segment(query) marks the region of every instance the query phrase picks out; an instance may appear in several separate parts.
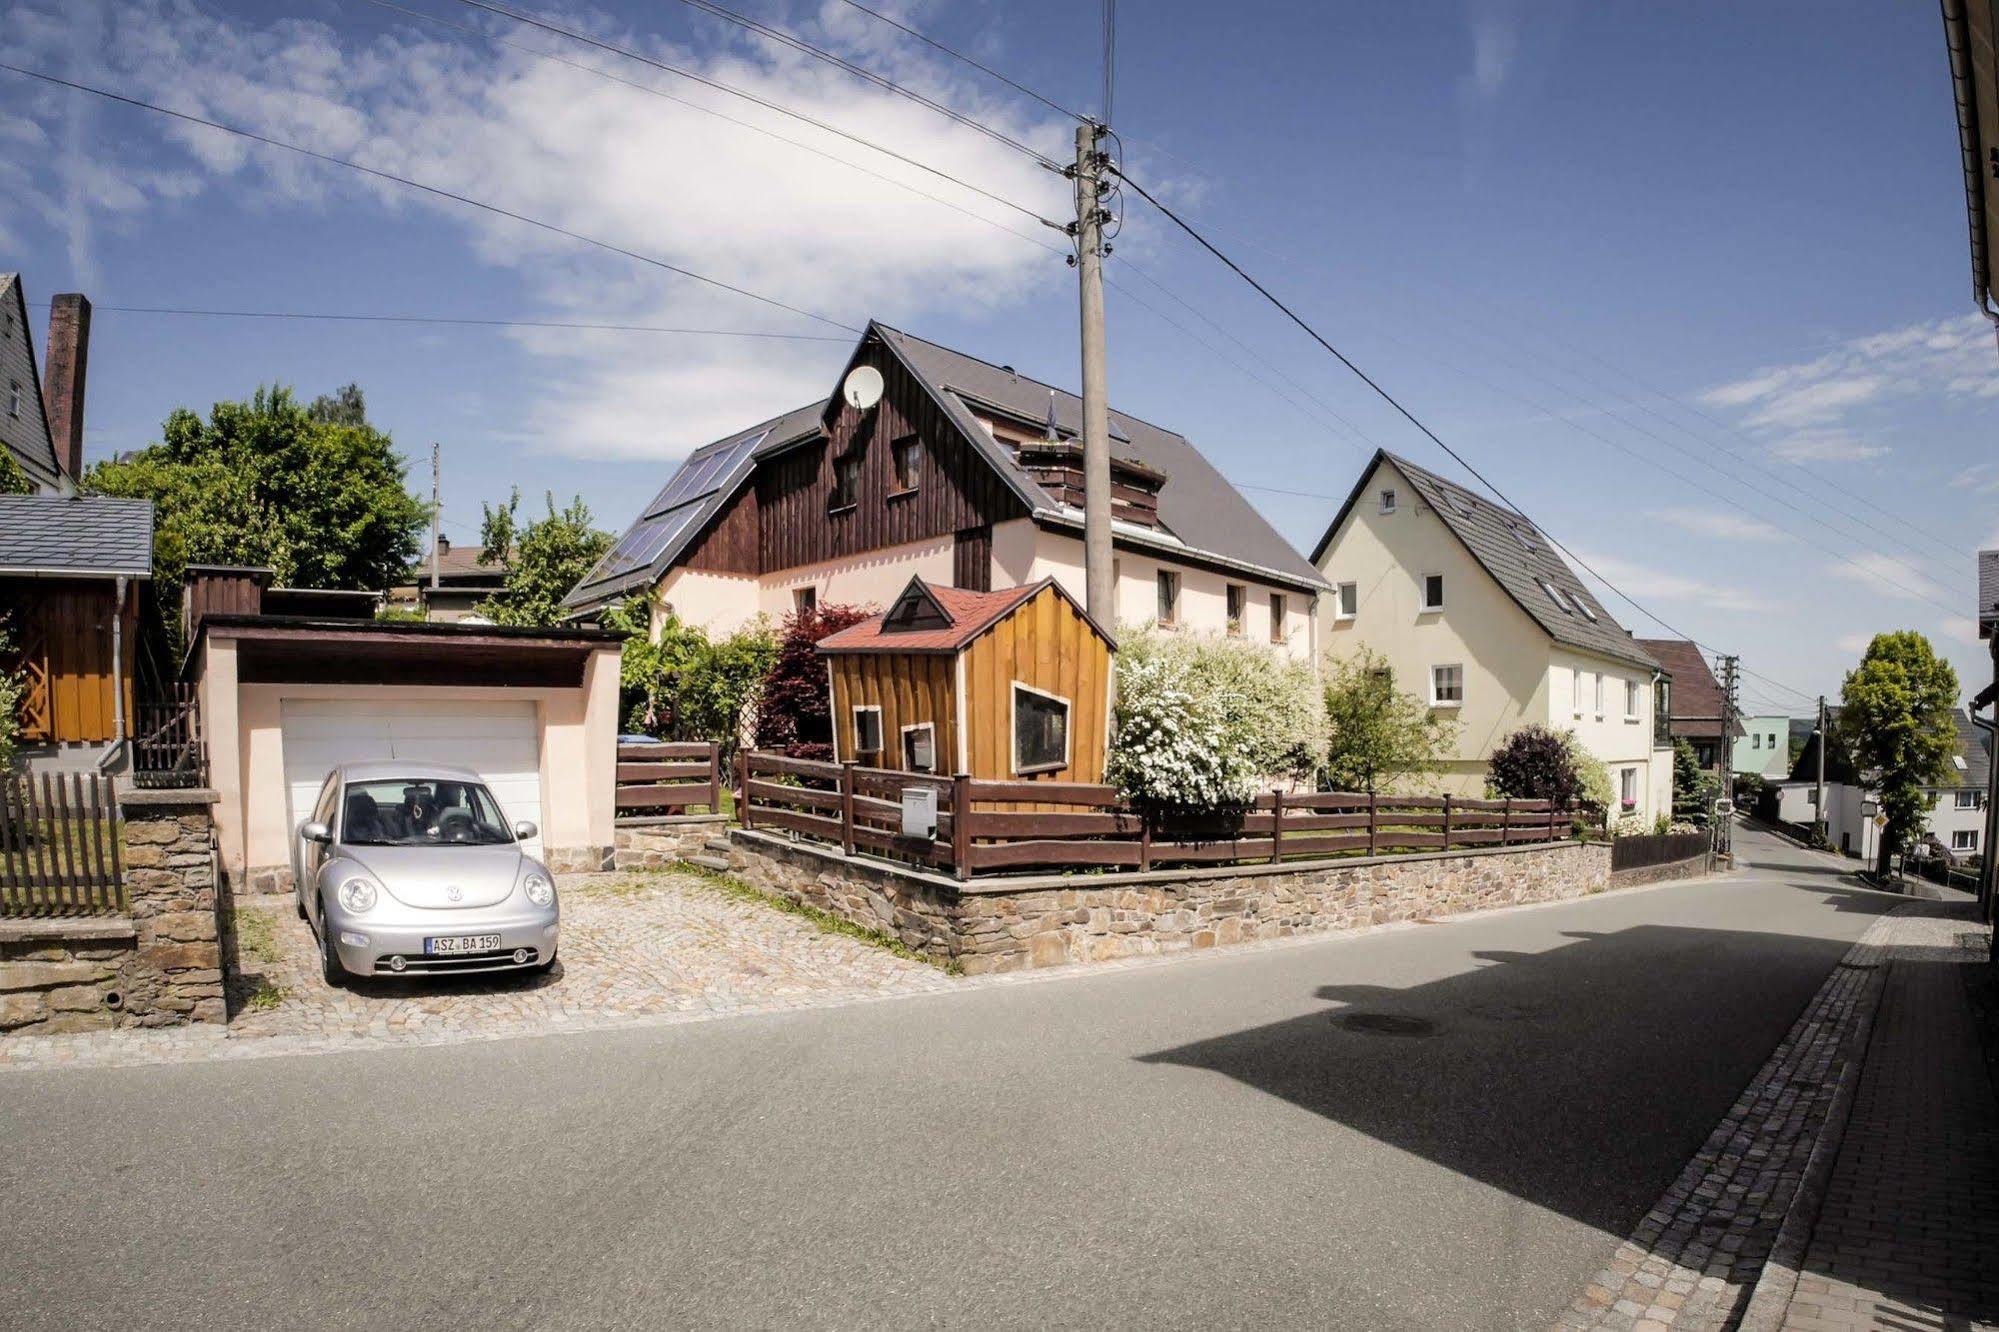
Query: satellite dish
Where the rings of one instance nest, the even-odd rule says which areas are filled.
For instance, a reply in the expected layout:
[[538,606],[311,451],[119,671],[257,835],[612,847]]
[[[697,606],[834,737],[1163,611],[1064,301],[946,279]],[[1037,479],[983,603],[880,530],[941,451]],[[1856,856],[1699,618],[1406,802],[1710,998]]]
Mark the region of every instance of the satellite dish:
[[876,405],[881,399],[884,389],[884,381],[880,372],[871,366],[863,365],[854,368],[847,376],[843,385],[843,398],[848,405],[859,410],[866,410]]

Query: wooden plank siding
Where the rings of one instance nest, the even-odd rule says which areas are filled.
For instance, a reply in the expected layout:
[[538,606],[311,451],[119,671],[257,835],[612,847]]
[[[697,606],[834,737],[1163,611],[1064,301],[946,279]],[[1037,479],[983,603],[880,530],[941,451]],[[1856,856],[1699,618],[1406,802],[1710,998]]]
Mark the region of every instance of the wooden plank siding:
[[682,566],[696,570],[753,575],[759,572],[759,508],[756,485],[745,485],[711,522],[709,527],[681,558]]
[[[947,654],[901,654],[869,653],[831,657],[837,757],[872,767],[902,770],[901,727],[929,722],[935,726],[935,772],[948,776],[956,769],[957,739],[955,680],[955,657]],[[853,706],[881,706],[883,750],[878,756],[857,753]]]
[[[938,537],[1026,515],[1025,508],[914,378],[886,348],[871,340],[860,349],[853,364],[872,364],[885,378],[884,398],[873,408],[861,412],[841,402],[828,421],[828,439],[784,452],[759,464],[755,482],[759,556],[757,573],[825,562]],[[895,494],[892,453],[895,440],[913,435],[923,443],[920,481],[914,491]],[[832,514],[828,512],[836,459],[857,452],[861,462],[856,505]]]
[[972,591],[990,591],[992,570],[992,528],[989,523],[963,530],[955,534],[953,549],[953,587]]
[[1021,777],[1029,781],[1101,782],[1104,773],[1107,684],[1112,667],[1111,649],[1067,599],[1049,586],[966,648],[968,757],[970,776],[995,780],[1012,780],[1012,689],[1015,681],[1070,700],[1070,764],[1065,768]]
[[112,652],[114,614],[122,614],[122,678],[126,718],[134,716],[133,680],[136,664],[139,579],[128,582],[124,607],[117,607],[116,584],[110,579],[0,579],[0,606],[12,607],[12,629],[19,663],[28,677],[29,695],[24,709],[22,738],[32,743],[103,743],[116,734]]

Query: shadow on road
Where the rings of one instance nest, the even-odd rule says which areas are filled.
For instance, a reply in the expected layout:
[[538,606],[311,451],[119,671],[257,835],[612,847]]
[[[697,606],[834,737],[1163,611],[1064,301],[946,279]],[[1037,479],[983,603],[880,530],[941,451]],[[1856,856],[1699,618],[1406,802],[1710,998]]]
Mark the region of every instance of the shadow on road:
[[[1143,1061],[1212,1071],[1516,1196],[1621,1237],[1656,1200],[1781,1039],[1848,945],[1844,939],[1643,924],[1607,933],[1566,933],[1567,942],[1542,952],[1474,951],[1472,969],[1410,987],[1328,982],[1313,993],[1327,1009],[1142,1056]],[[1832,898],[1842,911],[1884,911],[1897,899],[1858,892]]]

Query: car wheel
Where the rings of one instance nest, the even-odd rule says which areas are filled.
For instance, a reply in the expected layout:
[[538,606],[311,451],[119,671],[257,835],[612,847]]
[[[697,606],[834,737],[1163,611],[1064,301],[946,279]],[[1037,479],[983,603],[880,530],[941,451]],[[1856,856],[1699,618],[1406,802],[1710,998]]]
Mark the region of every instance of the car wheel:
[[339,958],[332,941],[332,926],[328,919],[322,902],[320,917],[320,947],[322,963],[323,979],[328,986],[338,988],[343,986],[347,974]]

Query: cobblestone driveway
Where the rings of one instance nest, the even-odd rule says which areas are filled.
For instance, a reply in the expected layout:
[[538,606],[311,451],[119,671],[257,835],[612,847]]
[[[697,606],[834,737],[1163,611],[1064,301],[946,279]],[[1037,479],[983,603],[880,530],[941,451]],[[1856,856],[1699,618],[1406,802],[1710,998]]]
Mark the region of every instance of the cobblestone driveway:
[[562,877],[563,922],[558,966],[551,976],[406,980],[355,977],[339,990],[323,984],[311,929],[297,917],[290,898],[256,899],[240,909],[237,924],[238,975],[233,979],[228,1033],[196,1027],[84,1037],[32,1037],[0,1042],[0,1064],[125,1063],[179,1058],[315,1051],[385,1043],[429,1043],[579,1029],[638,1020],[773,1010],[943,989],[958,983],[944,972],[759,903],[738,899],[693,875],[659,872]]

